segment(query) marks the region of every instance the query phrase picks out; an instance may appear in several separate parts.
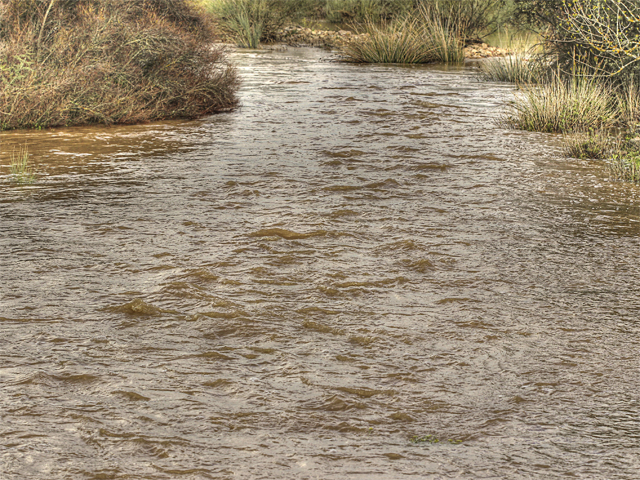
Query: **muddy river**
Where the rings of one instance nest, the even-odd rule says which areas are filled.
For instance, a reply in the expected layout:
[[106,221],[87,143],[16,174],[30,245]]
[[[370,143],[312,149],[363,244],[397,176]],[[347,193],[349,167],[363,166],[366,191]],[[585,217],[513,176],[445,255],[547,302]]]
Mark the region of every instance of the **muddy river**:
[[[356,66],[325,61],[322,50],[292,49],[233,54],[243,81],[240,110],[199,120],[110,128],[81,128],[1,133],[0,196],[0,479],[261,479],[538,478],[635,479],[640,475],[640,199],[638,187],[611,181],[599,163],[563,159],[558,136],[506,130],[498,121],[513,93],[513,86],[477,82],[473,67]],[[26,144],[37,169],[37,182],[23,187],[10,182],[7,165],[12,150]]]

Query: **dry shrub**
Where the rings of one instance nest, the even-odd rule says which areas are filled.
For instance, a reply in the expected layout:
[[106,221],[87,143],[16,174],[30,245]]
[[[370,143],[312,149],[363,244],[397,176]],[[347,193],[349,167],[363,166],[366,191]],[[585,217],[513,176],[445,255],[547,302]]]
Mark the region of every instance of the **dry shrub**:
[[235,70],[227,63],[224,51],[211,45],[212,29],[207,17],[194,5],[187,0],[0,0],[0,129],[35,128],[98,123],[134,123],[173,118],[192,118],[233,108],[236,104],[235,92],[238,82]]

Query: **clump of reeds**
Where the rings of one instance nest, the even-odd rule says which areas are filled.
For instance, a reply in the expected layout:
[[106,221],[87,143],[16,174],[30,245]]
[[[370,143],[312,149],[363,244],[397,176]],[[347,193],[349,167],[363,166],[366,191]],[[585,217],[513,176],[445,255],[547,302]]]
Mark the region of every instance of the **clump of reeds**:
[[550,82],[540,85],[532,85],[526,86],[518,93],[509,113],[506,118],[507,124],[520,129],[540,132],[559,133],[595,131],[611,126],[616,122],[619,113],[616,107],[616,95],[608,84],[587,76],[575,76],[564,78],[556,74]]
[[270,41],[276,38],[277,31],[283,26],[287,19],[295,14],[295,3],[289,0],[208,0],[208,8],[215,17],[224,34],[242,48],[258,48],[263,41]]
[[506,30],[498,35],[497,42],[500,46],[509,52],[506,56],[483,60],[480,64],[480,78],[487,81],[508,82],[518,84],[533,84],[545,82],[551,79],[549,63],[538,51],[537,38],[528,33],[518,33],[514,34]]
[[535,84],[542,83],[548,80],[549,76],[549,68],[546,63],[541,57],[523,52],[515,51],[504,57],[493,58],[482,61],[480,65],[480,76],[484,81],[509,82],[519,84]]
[[10,167],[11,180],[16,183],[21,184],[30,184],[35,182],[35,175],[33,167],[29,164],[29,155],[27,147],[22,147],[16,155],[15,151],[11,156]]
[[450,15],[442,15],[439,10],[436,3],[436,7],[420,6],[418,14],[423,28],[425,40],[432,45],[435,57],[435,61],[446,63],[459,63],[463,62],[465,57],[463,39],[466,34],[466,26],[463,19],[455,15],[455,11],[451,8]]
[[357,30],[366,34],[360,36],[355,40],[346,44],[344,48],[344,53],[350,61],[361,63],[401,63],[408,64],[438,62],[456,63],[464,60],[463,43],[461,39],[462,26],[453,18],[447,18],[437,15],[427,7],[421,7],[409,15],[381,24],[371,19],[366,20]]
[[224,50],[211,44],[213,34],[212,25],[204,11],[188,0],[76,0],[72,1],[2,0],[0,13],[0,129],[62,126],[97,123],[134,123],[173,118],[192,118],[232,108],[236,103],[235,91],[238,83],[236,72],[227,62]]
[[620,119],[622,123],[632,130],[635,130],[640,120],[640,88],[633,76],[632,76],[619,86],[618,93],[618,107],[620,114]]
[[432,44],[424,41],[421,29],[414,19],[407,18],[400,21],[394,21],[387,24],[380,25],[368,19],[361,28],[366,34],[361,36],[356,40],[347,43],[344,49],[344,53],[350,61],[361,63],[391,63],[406,64],[427,63],[435,60],[435,51]]

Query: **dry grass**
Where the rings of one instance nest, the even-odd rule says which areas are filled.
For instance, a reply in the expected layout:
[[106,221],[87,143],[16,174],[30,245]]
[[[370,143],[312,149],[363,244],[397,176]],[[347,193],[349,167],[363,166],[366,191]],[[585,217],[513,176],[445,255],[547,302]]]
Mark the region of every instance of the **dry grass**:
[[234,69],[227,63],[224,51],[211,45],[212,27],[203,12],[187,0],[76,0],[72,1],[2,0],[0,14],[0,129],[37,128],[97,123],[134,123],[173,118],[192,118],[232,108],[236,103],[235,92],[238,82]]

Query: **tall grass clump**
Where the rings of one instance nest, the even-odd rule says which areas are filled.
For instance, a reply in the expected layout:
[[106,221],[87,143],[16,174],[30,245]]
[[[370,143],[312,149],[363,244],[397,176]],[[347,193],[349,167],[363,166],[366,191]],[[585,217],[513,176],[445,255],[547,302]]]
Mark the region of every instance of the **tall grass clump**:
[[496,42],[510,53],[506,56],[487,59],[481,62],[479,76],[483,81],[508,82],[518,84],[533,84],[542,83],[550,80],[552,71],[549,66],[549,61],[539,50],[537,41],[540,37],[535,37],[528,33],[520,33],[512,34],[509,30],[505,30],[496,37]]
[[517,84],[537,84],[545,82],[549,76],[549,68],[541,57],[536,56],[520,52],[514,52],[506,56],[487,59],[480,64],[480,78],[486,81],[503,82],[509,82]]
[[418,2],[411,0],[326,0],[325,12],[327,20],[335,24],[342,24],[363,23],[374,18],[380,21],[386,21],[406,15],[413,10]]
[[420,26],[415,20],[408,18],[401,21],[394,21],[380,26],[369,19],[363,26],[364,34],[357,40],[348,43],[344,48],[344,54],[352,61],[360,63],[390,63],[407,64],[426,63],[434,61],[435,53],[433,46],[430,42],[425,42],[422,33]]
[[238,82],[236,72],[228,63],[223,49],[211,45],[212,25],[205,12],[186,0],[1,0],[0,14],[0,129],[36,128],[99,123],[105,124],[134,123],[173,118],[191,118],[229,109],[236,105],[235,93]]
[[636,130],[640,121],[640,87],[636,78],[631,76],[621,82],[621,84],[618,89],[618,107],[620,112],[621,122],[631,130]]
[[616,104],[617,98],[610,86],[591,77],[579,76],[564,78],[555,74],[550,82],[537,86],[531,85],[523,88],[516,98],[506,119],[507,123],[516,128],[532,131],[554,133],[583,132],[600,130],[611,126],[616,122],[618,115]]
[[16,155],[15,151],[11,156],[10,167],[11,180],[16,183],[21,184],[31,184],[35,182],[35,175],[33,167],[29,164],[29,154],[27,148],[25,147],[20,149]]
[[465,42],[478,42],[480,38],[495,33],[500,25],[506,22],[510,14],[512,0],[432,0],[422,1],[418,0],[417,3],[430,9],[432,14],[438,16],[441,22],[445,23],[455,18],[455,24],[465,27],[459,32]]
[[295,0],[209,0],[208,5],[209,11],[213,14],[221,30],[241,48],[258,48],[261,42],[274,40],[279,29],[284,26],[287,20],[295,16],[298,9],[302,4]]
[[380,24],[369,18],[359,29],[364,34],[356,40],[348,43],[343,50],[349,60],[360,63],[401,63],[408,64],[438,62],[455,63],[464,61],[463,45],[460,34],[462,28],[455,18],[446,19],[433,15],[433,11],[427,7],[421,7],[408,16]]
[[467,26],[465,18],[460,16],[454,9],[449,10],[449,15],[442,15],[440,10],[437,6],[431,7],[422,5],[418,10],[418,17],[421,21],[425,39],[433,48],[436,61],[447,63],[460,63],[464,61],[464,39]]

